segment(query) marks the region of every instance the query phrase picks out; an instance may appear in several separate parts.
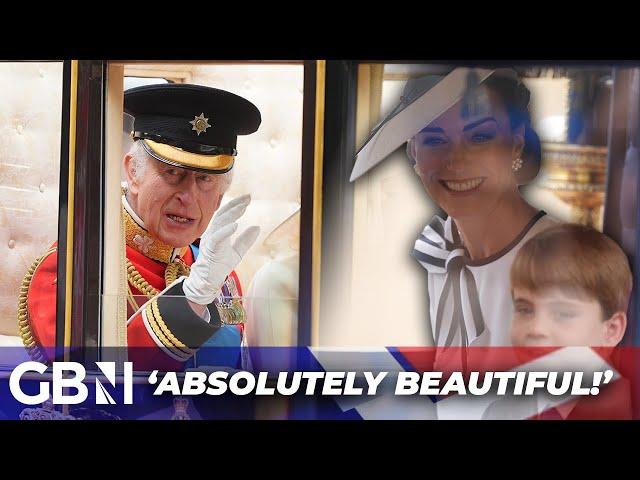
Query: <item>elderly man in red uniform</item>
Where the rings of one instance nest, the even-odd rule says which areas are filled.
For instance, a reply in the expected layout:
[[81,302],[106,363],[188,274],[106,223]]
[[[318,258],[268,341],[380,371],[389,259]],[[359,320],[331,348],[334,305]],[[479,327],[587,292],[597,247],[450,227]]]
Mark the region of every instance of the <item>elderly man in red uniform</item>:
[[[136,369],[180,369],[202,345],[239,347],[243,339],[242,323],[246,315],[241,302],[242,290],[234,269],[259,235],[259,227],[251,227],[232,239],[250,200],[248,195],[236,198],[219,208],[230,182],[236,153],[237,136],[255,133],[261,122],[260,112],[252,103],[232,93],[203,86],[180,84],[140,86],[125,92],[125,111],[134,117],[132,136],[135,144],[122,160],[127,180],[122,199],[126,241],[128,304],[127,338],[130,358]],[[25,277],[18,310],[19,323],[24,342],[33,359],[48,361],[46,347],[55,347],[56,275],[57,257],[55,244],[35,262]],[[199,246],[193,244],[200,237]]]

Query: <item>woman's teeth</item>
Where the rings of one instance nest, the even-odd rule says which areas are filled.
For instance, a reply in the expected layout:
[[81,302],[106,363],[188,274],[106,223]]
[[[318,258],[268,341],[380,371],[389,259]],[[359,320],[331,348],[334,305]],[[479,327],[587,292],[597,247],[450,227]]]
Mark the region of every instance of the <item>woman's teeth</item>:
[[179,223],[186,223],[190,221],[191,220],[187,218],[174,215],[168,215],[169,218]]
[[467,180],[459,181],[443,181],[447,188],[454,191],[467,191],[472,190],[476,188],[483,182],[484,178],[475,178]]

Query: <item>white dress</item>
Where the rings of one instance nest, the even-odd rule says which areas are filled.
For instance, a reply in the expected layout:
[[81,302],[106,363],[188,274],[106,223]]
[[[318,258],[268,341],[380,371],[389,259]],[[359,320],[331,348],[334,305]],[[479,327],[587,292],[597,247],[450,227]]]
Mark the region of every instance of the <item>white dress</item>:
[[533,235],[559,222],[540,211],[529,223],[512,243],[500,252],[479,262],[470,260],[461,244],[458,232],[450,216],[445,220],[436,216],[417,239],[413,255],[428,272],[429,315],[435,346],[511,346],[509,329],[513,311],[509,277],[511,265],[519,249]]

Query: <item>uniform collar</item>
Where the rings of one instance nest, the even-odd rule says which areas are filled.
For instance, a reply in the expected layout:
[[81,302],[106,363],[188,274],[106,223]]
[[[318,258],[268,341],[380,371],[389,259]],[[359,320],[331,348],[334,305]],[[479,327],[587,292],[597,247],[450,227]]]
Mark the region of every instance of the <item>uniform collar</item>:
[[129,204],[124,194],[122,200],[126,244],[147,257],[167,264],[172,262],[178,257],[184,257],[189,247],[174,247],[163,242],[153,237],[146,229],[144,222],[134,211]]

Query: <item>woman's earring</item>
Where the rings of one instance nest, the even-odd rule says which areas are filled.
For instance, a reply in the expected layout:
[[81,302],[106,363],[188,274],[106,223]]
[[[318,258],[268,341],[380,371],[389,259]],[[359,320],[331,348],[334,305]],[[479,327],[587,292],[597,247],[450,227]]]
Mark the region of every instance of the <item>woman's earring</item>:
[[121,185],[121,193],[122,195],[126,195],[128,192],[128,186],[127,182],[122,182]]
[[512,161],[512,168],[513,172],[517,172],[518,171],[522,168],[523,164],[523,160],[519,157]]

